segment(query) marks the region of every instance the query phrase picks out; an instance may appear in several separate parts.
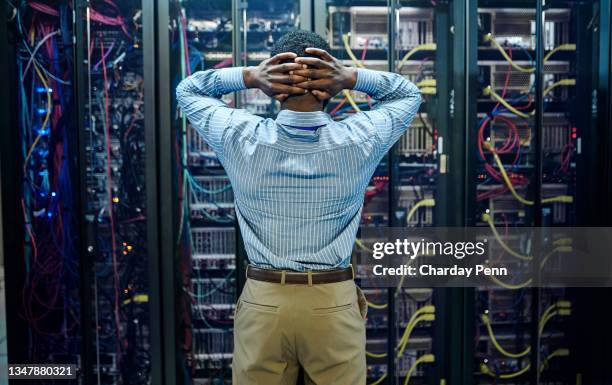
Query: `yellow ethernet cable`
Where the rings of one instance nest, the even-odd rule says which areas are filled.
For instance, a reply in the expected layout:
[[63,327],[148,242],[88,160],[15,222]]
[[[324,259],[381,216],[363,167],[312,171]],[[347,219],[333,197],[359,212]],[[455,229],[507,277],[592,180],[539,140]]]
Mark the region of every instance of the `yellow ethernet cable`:
[[573,241],[573,239],[571,238],[560,238],[553,241],[553,243],[554,246],[567,246],[572,245]]
[[[499,157],[492,147],[489,141],[485,141],[484,144],[485,148],[491,152],[498,167],[504,181],[512,195],[520,202],[526,205],[534,205],[534,201],[527,200],[519,195],[516,191]],[[557,202],[564,203],[573,203],[573,197],[566,195],[553,196],[555,197],[543,198],[540,202],[544,204]]]
[[481,363],[480,367],[481,373],[495,378],[504,379],[512,379],[520,376],[526,373],[530,370],[530,364],[527,365],[523,368],[515,372],[509,373],[505,373],[497,375],[484,363]]
[[535,68],[531,67],[523,67],[515,63],[512,59],[506,52],[504,48],[497,42],[492,34],[489,33],[485,35],[484,40],[489,42],[496,48],[497,48],[504,58],[513,68],[520,72],[527,73],[531,73],[535,72]]
[[502,248],[509,254],[513,256],[522,260],[528,261],[533,259],[533,257],[529,255],[524,255],[516,252],[512,249],[506,244],[497,230],[491,217],[487,212],[482,215],[482,220],[488,224],[494,235],[494,236]]
[[[53,107],[52,102],[51,92],[44,92],[48,95],[46,99],[47,104],[45,117],[42,124],[38,134],[29,149],[23,163],[24,172],[25,174],[26,169],[29,164],[29,160],[34,150],[37,146],[41,139],[43,135],[42,133],[48,125]],[[34,68],[37,75],[40,79],[44,89],[49,89],[48,83],[46,78],[40,70],[35,61],[34,63]]]
[[[496,48],[497,48],[505,59],[512,67],[521,72],[527,73],[531,73],[535,72],[535,68],[531,67],[523,67],[515,63],[509,56],[506,52],[504,48],[496,41],[494,36],[490,33],[484,36],[484,40],[489,42]],[[549,52],[544,56],[543,61],[545,62],[551,58],[556,52],[563,51],[576,51],[576,44],[563,44],[556,47]]]
[[415,84],[419,87],[436,87],[437,84],[436,79],[425,79]]
[[551,251],[545,255],[540,264],[540,268],[544,268],[543,267],[550,257],[556,253],[569,253],[573,252],[573,247],[571,246],[557,246]]
[[[405,350],[413,330],[419,322],[429,321],[427,322],[435,321],[436,317],[435,313],[436,307],[432,305],[427,305],[420,308],[412,314],[397,345],[397,356],[401,357]],[[383,358],[387,356],[387,353],[373,353],[366,351],[366,356],[374,358]]]
[[367,305],[372,308],[375,309],[385,309],[389,306],[388,305],[387,303],[381,304],[376,304],[366,300]]
[[518,358],[523,357],[530,353],[531,347],[529,346],[522,351],[518,353],[513,353],[509,352],[502,347],[497,340],[493,331],[490,320],[487,314],[482,314],[481,319],[486,328],[490,338],[490,340],[496,349],[503,355],[509,358]]
[[371,353],[373,352],[366,351],[366,355],[367,357],[376,358],[383,358],[387,356],[387,353]]
[[558,316],[567,316],[571,315],[571,308],[557,308],[557,309],[553,311],[549,314],[546,316],[541,318],[539,325],[539,333],[542,334],[544,330],[546,325],[553,317]]
[[568,78],[566,79],[562,79],[556,82],[555,82],[549,86],[543,91],[543,95],[547,95],[549,93],[555,88],[561,86],[572,86],[576,85],[576,79]]
[[437,91],[435,87],[424,87],[419,89],[422,95],[434,95],[438,92]]
[[[502,96],[498,94],[493,90],[491,86],[488,86],[483,90],[483,94],[498,102],[511,112],[520,117],[527,119],[535,115],[535,110],[528,114],[517,109],[506,101]],[[552,84],[545,89],[544,88],[543,94],[544,96],[551,92],[555,88],[561,86],[572,86],[576,85],[576,79],[568,78],[566,79],[562,79]]]
[[399,72],[402,68],[407,60],[415,53],[419,51],[428,50],[436,50],[437,46],[435,43],[425,43],[427,44],[418,45],[416,46],[405,54],[404,56],[400,61],[397,68],[397,72]]
[[343,94],[345,97],[349,102],[349,103],[357,113],[361,111],[360,109],[352,97],[349,91],[347,90],[342,90]]
[[557,52],[562,51],[575,51],[576,49],[576,44],[563,44],[556,47],[549,52],[544,56],[543,61],[546,62],[553,55]]
[[385,372],[380,378],[373,382],[368,385],[378,385],[380,384],[386,379],[387,375]]
[[360,239],[356,239],[355,242],[356,246],[366,251],[371,252],[373,251],[363,244],[363,243]]
[[421,364],[427,363],[431,363],[435,362],[435,356],[432,354],[425,354],[416,359],[408,371],[405,378],[403,385],[408,385],[409,381],[417,366]]
[[494,91],[491,86],[487,86],[483,91],[484,96],[489,96],[493,99],[501,104],[507,109],[518,116],[524,118],[530,118],[530,115],[521,111],[520,111],[511,105],[503,98]]
[[349,34],[344,34],[343,36],[342,34],[342,39],[344,46],[345,49],[347,53],[355,65],[356,66],[360,68],[365,68],[365,66],[354,54],[350,46],[349,41]]
[[[485,363],[481,363],[480,367],[481,373],[495,378],[504,379],[510,379],[518,377],[524,374],[530,370],[530,363],[523,368],[515,372],[509,373],[504,373],[497,376]],[[567,349],[561,348],[556,350],[550,354],[545,358],[540,366],[539,370],[541,372],[545,369],[546,365],[552,358],[557,357],[569,356],[569,350]]]
[[420,322],[435,321],[435,306],[431,305],[427,305],[420,308],[412,315],[407,324],[403,334],[398,343],[398,351],[397,356],[401,357],[408,343],[411,334],[414,328]]
[[569,349],[563,348],[559,348],[554,351],[544,358],[540,365],[540,372],[543,372],[546,368],[550,360],[556,357],[566,357],[570,355],[570,353]]
[[409,211],[406,217],[406,222],[408,225],[410,221],[416,212],[420,207],[431,207],[435,206],[435,200],[430,198],[426,199],[421,200],[414,204],[414,205]]

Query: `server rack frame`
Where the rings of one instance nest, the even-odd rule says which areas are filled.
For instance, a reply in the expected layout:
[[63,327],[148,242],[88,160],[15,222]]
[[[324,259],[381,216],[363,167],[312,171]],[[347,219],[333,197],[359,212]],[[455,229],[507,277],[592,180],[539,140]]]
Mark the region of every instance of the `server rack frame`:
[[[147,239],[149,314],[151,369],[149,375],[152,384],[162,384],[162,365],[165,361],[162,356],[166,350],[162,347],[162,317],[160,295],[162,294],[159,278],[160,266],[159,235],[161,227],[158,221],[158,187],[157,162],[158,145],[156,125],[157,119],[154,108],[157,98],[155,93],[157,77],[155,71],[155,31],[154,26],[155,0],[141,0],[143,24],[142,40],[143,50],[143,63],[144,99],[145,158],[148,165],[145,174],[146,204],[146,232]],[[80,180],[80,201],[78,209],[81,223],[85,211],[86,193],[86,174],[82,167],[85,163],[86,145],[85,137],[81,131],[81,124],[86,118],[85,100],[87,100],[86,77],[82,65],[87,63],[87,58],[84,54],[88,46],[84,26],[87,10],[90,4],[89,0],[74,0],[74,26],[75,30],[74,43],[75,48],[74,79],[75,100],[77,113]],[[82,351],[83,384],[94,383],[94,363],[90,325],[92,310],[91,292],[92,256],[95,251],[94,230],[82,225],[83,232],[80,237],[81,251],[81,316],[83,346]]]
[[[20,190],[15,186],[14,181],[20,181],[19,173],[21,157],[16,146],[10,145],[18,142],[19,138],[17,130],[0,129],[0,161],[2,182],[1,186],[3,199],[2,204],[3,222],[7,217],[12,219],[11,226],[3,225],[3,245],[5,255],[10,255],[21,247],[20,242],[24,221],[19,207],[11,202],[17,202]],[[0,105],[3,111],[1,118],[2,127],[17,127],[17,115],[10,112],[17,111],[16,76],[10,76],[16,73],[16,55],[13,37],[8,28],[8,22],[3,20],[0,29],[0,48],[6,55],[6,60],[0,64],[0,74],[5,75],[4,79],[11,79],[10,87],[4,87],[0,93]],[[22,306],[18,296],[9,294],[19,292],[25,275],[25,267],[15,258],[5,258],[5,281],[6,309],[16,309]],[[11,316],[7,313],[6,325],[7,329],[7,351],[10,358],[23,359],[27,358],[27,348],[23,342],[27,340],[27,329],[18,318]],[[1,7],[2,15],[8,15],[8,5],[5,1]]]

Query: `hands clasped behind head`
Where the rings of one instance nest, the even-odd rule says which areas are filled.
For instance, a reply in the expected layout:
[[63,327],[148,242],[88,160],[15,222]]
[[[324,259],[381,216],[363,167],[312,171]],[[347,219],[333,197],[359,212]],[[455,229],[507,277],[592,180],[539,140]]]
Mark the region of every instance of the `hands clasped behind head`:
[[356,80],[356,74],[354,69],[345,66],[337,59],[324,50],[316,48],[308,48],[304,51],[314,57],[299,57],[291,52],[281,53],[263,61],[249,73],[245,80],[247,87],[261,89],[265,94],[282,102],[290,95],[301,95],[311,92],[320,102],[331,98],[343,89],[353,87]]

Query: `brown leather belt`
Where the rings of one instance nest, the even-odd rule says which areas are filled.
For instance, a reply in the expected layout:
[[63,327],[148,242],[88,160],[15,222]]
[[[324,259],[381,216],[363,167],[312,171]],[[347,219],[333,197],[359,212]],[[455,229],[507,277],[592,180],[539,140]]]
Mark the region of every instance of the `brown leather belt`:
[[352,267],[334,270],[299,272],[283,270],[269,269],[263,269],[248,265],[246,273],[247,278],[267,282],[283,284],[306,284],[310,285],[319,284],[335,283],[354,279],[354,275]]

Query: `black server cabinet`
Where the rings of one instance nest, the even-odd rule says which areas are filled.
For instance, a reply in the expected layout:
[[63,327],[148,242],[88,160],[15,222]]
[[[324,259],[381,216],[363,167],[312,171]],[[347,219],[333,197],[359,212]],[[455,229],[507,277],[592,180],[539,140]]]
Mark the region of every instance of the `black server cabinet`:
[[81,368],[78,378],[70,383],[129,384],[159,383],[161,358],[159,344],[160,324],[157,255],[158,243],[155,117],[154,113],[153,2],[79,1],[42,2],[10,1],[2,5],[7,8],[9,37],[7,51],[10,73],[8,77],[10,97],[2,103],[13,107],[2,140],[4,204],[5,235],[12,240],[3,248],[11,257],[7,290],[10,299],[8,355],[10,363],[73,363]]
[[71,2],[65,1],[50,7],[39,7],[22,2],[5,2],[2,7],[3,22],[0,45],[5,56],[2,78],[6,81],[1,100],[3,106],[1,138],[4,254],[11,257],[6,259],[7,337],[8,361],[41,363],[62,361],[74,364],[80,363],[80,313],[78,240],[72,236],[78,228],[78,218],[72,207],[78,176],[76,169],[76,138],[69,134],[74,128],[72,109],[74,98],[70,82],[73,68],[72,57],[72,25]]
[[82,305],[86,310],[83,315],[84,367],[85,382],[118,383],[146,383],[159,380],[161,363],[158,273],[157,173],[156,165],[154,46],[154,2],[143,1],[103,2],[77,1],[75,5],[76,70],[75,85],[77,98],[82,228]]
[[[515,227],[587,226],[596,224],[589,203],[603,174],[593,162],[601,155],[595,134],[607,126],[607,107],[601,108],[601,77],[608,69],[607,63],[602,69],[600,62],[609,62],[609,30],[599,28],[609,24],[610,13],[607,2],[589,2],[540,1],[514,2],[481,0],[473,3],[469,11],[468,53],[467,146],[466,192],[467,224],[474,226],[484,226],[503,234]],[[467,316],[465,341],[473,341],[472,356],[473,375],[466,373],[466,382],[487,384],[501,381],[509,383],[580,383],[586,367],[575,357],[585,353],[577,342],[575,320],[584,316],[576,313],[575,306],[589,298],[599,298],[606,292],[597,290],[533,287],[529,281],[498,280],[495,285],[474,289],[464,309]],[[489,254],[503,257],[502,237],[517,257],[513,263],[529,263],[529,246],[526,239],[502,236],[489,244]],[[560,245],[555,250],[555,259],[572,250],[572,245]]]

